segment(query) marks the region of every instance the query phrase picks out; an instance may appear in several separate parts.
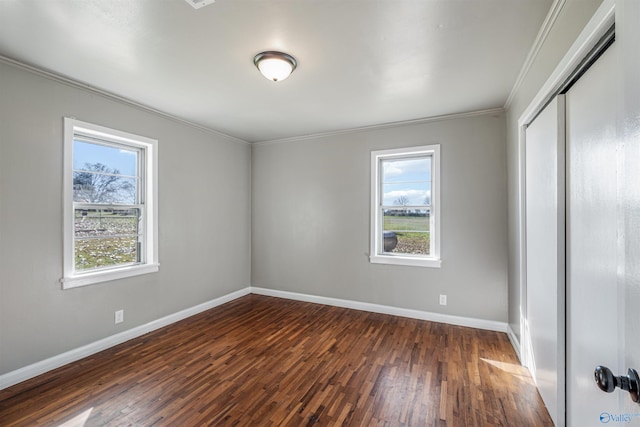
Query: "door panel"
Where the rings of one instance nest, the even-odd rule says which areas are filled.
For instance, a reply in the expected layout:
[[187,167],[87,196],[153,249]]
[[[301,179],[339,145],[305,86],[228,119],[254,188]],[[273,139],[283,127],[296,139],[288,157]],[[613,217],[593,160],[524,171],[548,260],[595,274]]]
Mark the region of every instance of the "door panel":
[[565,187],[564,96],[561,95],[552,101],[527,128],[525,141],[526,165],[526,242],[527,264],[526,280],[527,286],[526,302],[528,347],[526,363],[530,370],[549,413],[557,427],[564,425],[564,347],[565,241]]
[[616,92],[610,83],[611,76],[615,75],[615,42],[566,94],[567,194],[567,417],[568,425],[577,427],[601,424],[600,415],[604,413],[617,413],[620,393],[605,394],[594,385],[593,372],[596,365],[606,365],[617,374],[622,372],[619,365],[617,273],[617,226],[616,205],[617,201],[616,162]]
[[[623,172],[619,181],[620,190],[621,228],[619,244],[625,255],[619,262],[620,271],[624,272],[619,283],[624,290],[619,297],[624,300],[625,308],[624,314],[625,320],[621,326],[619,335],[625,351],[620,353],[623,371],[615,374],[625,373],[628,368],[640,369],[640,190],[640,56],[637,51],[640,44],[640,2],[632,0],[617,2],[616,11],[619,57],[618,65],[619,71],[616,76],[620,79],[619,91],[618,141],[620,152],[618,159],[620,168]],[[623,392],[621,412],[635,414],[633,421],[628,425],[640,425],[640,407]],[[621,52],[629,52],[628,56]]]

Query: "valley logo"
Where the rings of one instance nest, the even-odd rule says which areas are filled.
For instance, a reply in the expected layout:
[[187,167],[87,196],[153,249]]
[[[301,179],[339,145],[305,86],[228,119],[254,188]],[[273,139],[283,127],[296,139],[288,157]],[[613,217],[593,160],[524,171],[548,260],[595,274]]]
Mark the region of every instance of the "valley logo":
[[632,414],[628,413],[613,414],[608,412],[602,412],[599,416],[600,422],[604,424],[611,423],[631,423],[633,418],[640,417],[640,413],[636,413]]

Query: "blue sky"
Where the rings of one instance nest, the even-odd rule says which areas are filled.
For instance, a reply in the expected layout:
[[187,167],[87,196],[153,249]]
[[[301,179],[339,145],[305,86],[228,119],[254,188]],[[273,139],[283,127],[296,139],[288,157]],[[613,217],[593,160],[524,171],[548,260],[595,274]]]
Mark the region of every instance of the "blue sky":
[[121,174],[131,176],[137,176],[137,152],[132,150],[127,150],[114,147],[88,143],[82,141],[74,140],[74,164],[73,166],[75,170],[83,170],[86,163],[92,164],[101,163],[112,169],[117,169]]
[[431,157],[394,160],[383,160],[382,167],[383,205],[395,205],[394,201],[403,196],[409,198],[409,205],[424,205],[426,197],[431,197]]

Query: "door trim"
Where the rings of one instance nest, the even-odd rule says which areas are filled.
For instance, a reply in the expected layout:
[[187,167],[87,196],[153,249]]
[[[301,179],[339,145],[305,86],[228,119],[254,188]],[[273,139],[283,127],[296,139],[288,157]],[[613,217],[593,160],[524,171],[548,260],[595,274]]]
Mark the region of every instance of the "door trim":
[[[517,262],[519,270],[520,306],[520,335],[519,350],[520,360],[523,366],[527,367],[531,366],[532,358],[532,352],[527,343],[531,342],[527,326],[527,311],[526,256],[526,194],[525,147],[526,127],[531,123],[552,97],[558,92],[584,60],[594,49],[615,23],[615,0],[604,0],[594,15],[590,20],[531,102],[518,119],[518,138],[517,153],[518,169],[517,173],[518,179],[517,199],[518,213],[518,240],[519,254]],[[562,306],[562,312],[558,314],[564,324],[565,310]],[[565,342],[557,343],[564,347]],[[564,375],[564,372],[558,374]]]

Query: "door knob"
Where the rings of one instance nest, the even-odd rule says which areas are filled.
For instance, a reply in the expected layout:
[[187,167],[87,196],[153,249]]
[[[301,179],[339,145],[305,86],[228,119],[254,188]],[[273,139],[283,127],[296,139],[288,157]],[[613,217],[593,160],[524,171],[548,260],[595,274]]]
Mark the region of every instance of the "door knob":
[[627,376],[614,376],[611,370],[604,366],[596,366],[594,373],[596,383],[601,390],[611,394],[617,387],[630,393],[632,400],[637,403],[640,401],[640,378],[637,371],[634,369],[628,369]]

